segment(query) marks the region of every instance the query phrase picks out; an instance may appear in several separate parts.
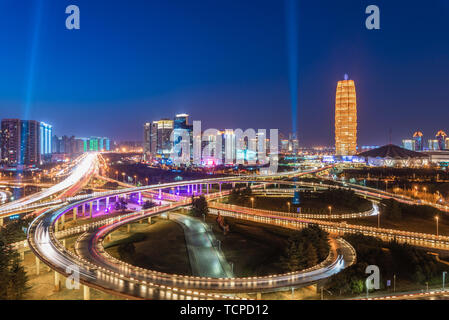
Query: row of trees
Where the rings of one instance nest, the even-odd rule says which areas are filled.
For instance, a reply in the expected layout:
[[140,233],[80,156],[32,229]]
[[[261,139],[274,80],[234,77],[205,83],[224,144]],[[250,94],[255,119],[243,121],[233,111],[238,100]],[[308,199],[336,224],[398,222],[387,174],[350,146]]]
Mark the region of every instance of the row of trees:
[[303,197],[303,199],[312,198],[318,199],[320,201],[331,205],[344,207],[352,209],[359,212],[369,210],[371,207],[371,203],[365,199],[362,198],[356,195],[354,191],[350,189],[349,190],[338,188],[334,189],[330,188],[321,192],[315,192],[305,191],[301,193],[301,197]]
[[308,268],[313,266],[324,260],[327,256],[329,252],[329,243],[328,234],[316,225],[309,225],[309,226],[295,233],[289,238],[283,255],[281,258],[281,267],[285,273],[286,272],[296,271]]
[[435,208],[431,206],[423,205],[411,205],[399,202],[395,200],[390,198],[391,199],[385,199],[381,201],[380,209],[382,218],[392,221],[398,221],[402,219],[407,217],[411,217],[427,219],[433,219],[436,215],[440,215],[442,219],[446,220],[448,218],[442,212]]
[[24,268],[20,262],[20,256],[18,252],[11,247],[11,244],[25,239],[28,226],[30,222],[30,219],[25,219],[23,220],[18,220],[7,224],[7,225],[0,229],[0,300],[15,300],[22,299],[29,289],[28,284],[28,278]]
[[368,275],[365,272],[367,265],[375,265],[379,267],[381,279],[380,278],[381,289],[386,287],[386,280],[391,279],[395,276],[405,280],[420,284],[431,281],[432,278],[438,275],[442,265],[438,263],[434,257],[421,250],[407,244],[401,244],[396,241],[384,242],[381,239],[360,234],[346,234],[344,237],[355,249],[357,253],[357,263],[343,270],[330,278],[326,286],[328,290],[338,294],[360,294],[366,291],[365,281]]
[[229,202],[232,204],[243,206],[248,205],[253,194],[252,189],[248,186],[244,188],[233,188],[230,194],[229,198]]

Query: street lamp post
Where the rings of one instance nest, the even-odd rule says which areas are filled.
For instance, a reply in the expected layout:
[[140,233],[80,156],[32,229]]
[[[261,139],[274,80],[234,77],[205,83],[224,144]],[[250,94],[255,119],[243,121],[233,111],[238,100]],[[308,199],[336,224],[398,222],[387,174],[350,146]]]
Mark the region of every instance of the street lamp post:
[[437,238],[439,235],[439,230],[438,226],[439,222],[439,217],[437,216],[435,217],[436,221],[436,232]]
[[331,218],[332,210],[332,206],[328,206],[329,214],[329,221]]
[[377,213],[378,219],[377,218],[378,221],[378,228],[380,228],[380,210],[378,210],[378,215]]
[[288,213],[290,213],[290,206],[291,206],[290,202],[287,202],[288,208]]
[[445,275],[448,273],[445,271],[444,270],[442,275],[443,277],[442,281],[443,279],[443,290],[445,290]]
[[250,199],[252,203],[252,209],[254,209],[254,197],[251,197]]

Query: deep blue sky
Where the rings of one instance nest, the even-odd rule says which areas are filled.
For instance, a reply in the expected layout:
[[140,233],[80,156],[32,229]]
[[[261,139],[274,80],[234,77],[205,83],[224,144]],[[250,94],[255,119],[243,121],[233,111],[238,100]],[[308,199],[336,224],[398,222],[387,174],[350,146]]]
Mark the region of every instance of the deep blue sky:
[[[141,140],[143,122],[183,112],[191,113],[192,118],[203,121],[203,128],[278,128],[286,132],[292,129],[289,82],[289,56],[287,36],[287,27],[285,4],[284,0],[128,0],[1,0],[0,40],[3,45],[0,51],[0,117],[18,117],[46,121],[54,126],[55,133],[82,136],[99,135],[121,140]],[[299,76],[297,120],[300,140],[303,145],[333,145],[335,84],[346,73],[356,82],[358,99],[359,145],[388,143],[388,132],[391,127],[393,142],[398,142],[419,127],[429,139],[439,129],[449,130],[449,0],[412,1],[408,0],[319,0],[298,0],[297,20],[298,68]],[[381,31],[368,31],[365,27],[365,7],[376,3],[381,9]],[[81,31],[65,30],[65,7],[70,4],[79,5],[81,12]]]

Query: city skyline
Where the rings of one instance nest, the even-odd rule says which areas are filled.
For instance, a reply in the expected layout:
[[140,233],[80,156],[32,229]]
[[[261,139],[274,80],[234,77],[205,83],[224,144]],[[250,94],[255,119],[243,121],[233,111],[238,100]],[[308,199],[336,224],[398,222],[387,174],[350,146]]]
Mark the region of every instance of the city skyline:
[[[27,119],[38,118],[53,124],[55,133],[62,135],[65,129],[75,135],[90,134],[100,136],[109,136],[115,140],[141,140],[141,124],[154,118],[164,118],[166,114],[188,113],[194,118],[207,122],[209,127],[237,128],[275,127],[287,133],[292,131],[289,73],[285,6],[283,2],[261,1],[256,9],[251,3],[213,4],[198,0],[188,6],[180,2],[175,5],[137,1],[134,6],[122,7],[112,1],[107,12],[98,4],[80,1],[83,22],[80,30],[71,32],[64,28],[64,9],[68,2],[62,1],[55,5],[35,0],[28,6],[12,3],[2,4],[1,10],[19,19],[3,19],[0,37],[9,47],[0,55],[4,77],[0,90],[1,103],[7,110],[3,117]],[[449,115],[447,86],[448,42],[442,40],[448,28],[446,21],[449,9],[445,1],[437,1],[423,8],[386,3],[382,5],[382,30],[370,31],[364,27],[366,5],[345,1],[338,4],[326,0],[327,5],[299,2],[297,9],[298,79],[299,83],[297,121],[300,146],[333,145],[333,113],[335,84],[346,72],[357,83],[359,114],[359,145],[381,145],[389,142],[390,130],[393,142],[397,144],[415,127],[429,133],[435,127],[445,128],[444,118]],[[419,14],[421,23],[414,25],[407,22]],[[210,26],[206,30],[199,28],[199,18]],[[16,30],[14,39],[6,32],[10,27]],[[59,51],[60,44],[74,49]],[[16,61],[29,61],[18,65]],[[111,22],[105,23],[106,15]],[[214,113],[207,113],[213,107]]]

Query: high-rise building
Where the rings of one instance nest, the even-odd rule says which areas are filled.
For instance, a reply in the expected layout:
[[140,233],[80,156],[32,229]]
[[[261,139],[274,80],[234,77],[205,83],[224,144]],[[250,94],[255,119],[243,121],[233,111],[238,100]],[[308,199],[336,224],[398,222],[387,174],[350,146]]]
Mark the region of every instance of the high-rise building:
[[2,162],[6,163],[10,165],[15,165],[19,163],[20,156],[21,126],[19,119],[2,119],[1,124],[1,152]]
[[166,119],[162,119],[158,121],[157,122],[157,153],[163,155],[169,156],[172,150],[171,135],[172,132],[174,128],[174,121],[172,120]]
[[429,150],[435,151],[436,150],[440,150],[439,143],[440,142],[436,139],[429,139],[428,142],[428,146]]
[[353,80],[348,80],[348,76],[345,74],[345,80],[339,81],[337,85],[335,111],[335,139],[336,155],[355,155],[357,148],[357,118],[356,95],[355,85]]
[[445,148],[445,142],[447,135],[443,130],[439,130],[436,135],[436,139],[438,140],[438,144],[439,150],[444,150]]
[[45,160],[49,160],[51,159],[52,149],[52,126],[41,121],[40,126],[40,151],[41,157],[45,159]]
[[33,120],[21,120],[21,132],[20,155],[20,159],[19,163],[27,165],[37,165],[41,162],[40,143],[41,138],[40,133],[40,122]]
[[423,149],[423,133],[418,130],[413,134],[413,139],[415,142],[415,150],[418,151],[422,151]]
[[143,146],[144,156],[146,160],[150,155],[150,157],[156,155],[157,151],[157,129],[158,125],[156,120],[152,122],[148,122],[144,124],[144,139]]
[[403,140],[402,141],[404,150],[405,149],[409,149],[407,150],[415,151],[416,147],[415,140],[411,139],[405,139]]

